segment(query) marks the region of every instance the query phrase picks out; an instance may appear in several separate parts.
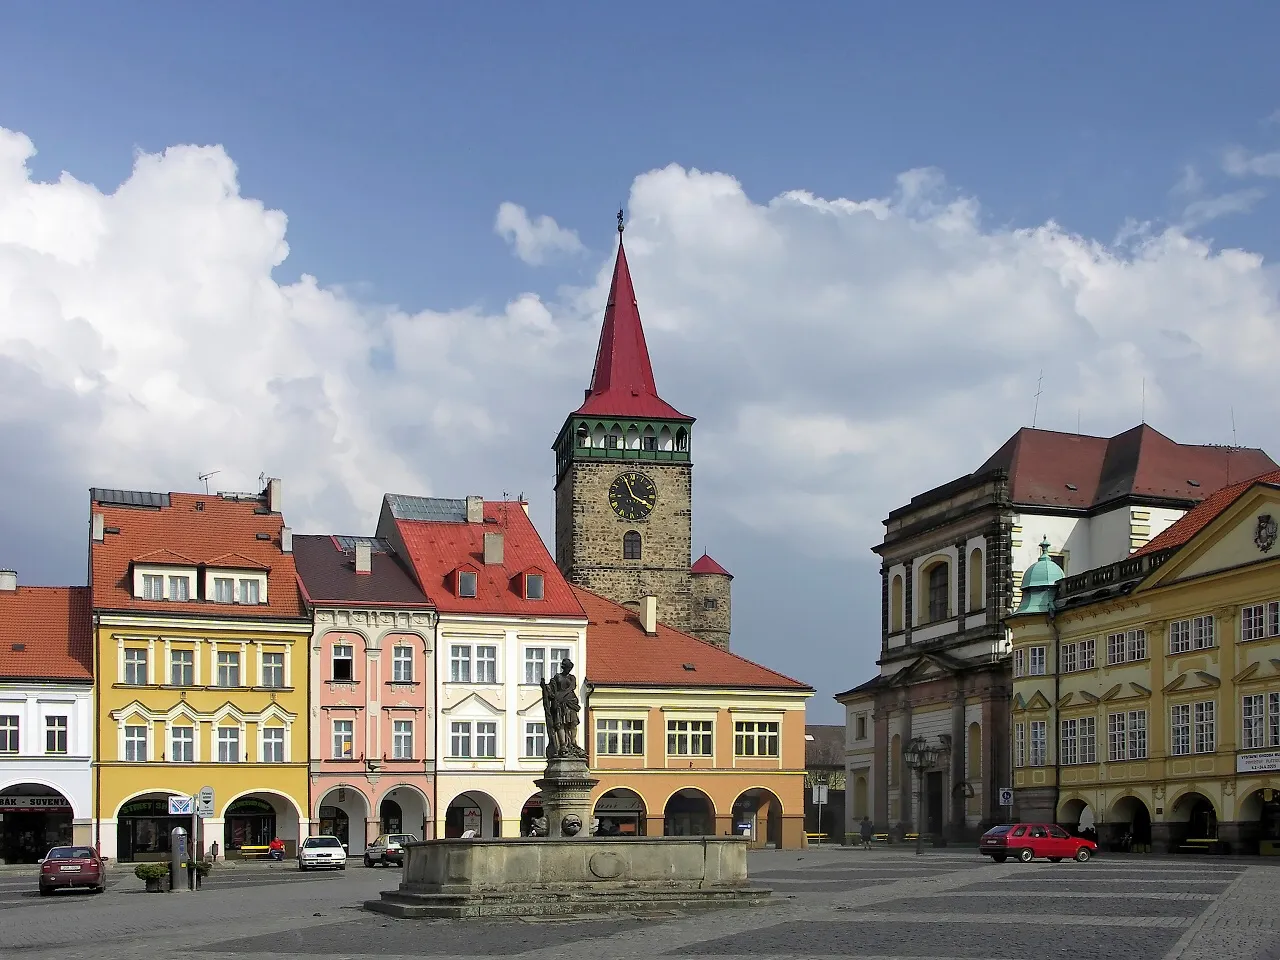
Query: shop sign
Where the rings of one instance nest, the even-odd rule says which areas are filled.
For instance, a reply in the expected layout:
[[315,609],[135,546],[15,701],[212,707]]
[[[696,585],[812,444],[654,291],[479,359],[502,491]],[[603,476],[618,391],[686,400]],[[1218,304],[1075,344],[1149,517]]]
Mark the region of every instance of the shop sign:
[[1237,755],[1237,773],[1254,773],[1275,771],[1280,770],[1280,751],[1268,751],[1270,752]]
[[597,813],[640,813],[642,809],[639,798],[624,798],[606,797],[598,800],[594,808]]
[[464,807],[462,816],[464,833],[467,830],[474,830],[478,835],[481,828],[481,810],[477,807]]
[[60,795],[48,796],[22,795],[0,796],[0,810],[69,809],[70,805],[68,801]]

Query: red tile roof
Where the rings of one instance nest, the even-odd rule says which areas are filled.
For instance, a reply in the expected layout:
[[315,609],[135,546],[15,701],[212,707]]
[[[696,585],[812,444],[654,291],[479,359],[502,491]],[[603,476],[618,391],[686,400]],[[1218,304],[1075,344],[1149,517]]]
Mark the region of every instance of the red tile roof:
[[576,414],[595,416],[612,416],[693,421],[658,397],[649,354],[621,237],[590,387],[586,390],[586,398]]
[[690,572],[694,575],[721,575],[733,577],[728,571],[705,552],[691,567]]
[[432,603],[418,586],[411,573],[387,546],[371,538],[358,538],[371,540],[371,573],[357,574],[354,567],[354,548],[345,551],[337,538],[328,535],[308,536],[295,535],[293,539],[295,560],[299,578],[307,602],[316,605],[382,606],[432,608]]
[[[213,616],[221,618],[305,618],[292,554],[281,552],[280,532],[284,524],[281,514],[267,512],[260,499],[228,499],[215,494],[170,493],[167,506],[129,506],[93,501],[92,512],[103,514],[106,531],[103,542],[91,542],[92,600],[94,609]],[[267,570],[267,603],[254,606],[221,604],[199,599],[183,602],[142,600],[132,594],[132,562],[176,562],[143,560],[158,551],[192,558],[193,564]]]
[[1260,449],[1179,444],[1144,423],[1110,439],[1029,428],[1020,429],[976,471],[976,475],[1001,467],[1009,472],[1011,497],[1016,504],[1092,508],[1127,496],[1195,503],[1239,477],[1254,476],[1279,466]]
[[14,591],[0,591],[0,679],[21,679],[92,681],[92,669],[90,592],[88,587],[19,587]]
[[[585,619],[584,611],[543,543],[520,502],[486,501],[483,506],[484,523],[405,519],[395,518],[394,524],[417,579],[440,613],[464,613]],[[472,599],[456,595],[452,574],[464,564],[477,572],[477,596]],[[538,600],[524,599],[520,575],[533,568],[544,575],[544,599]],[[503,563],[484,564],[484,534],[503,533]]]
[[589,618],[587,633],[587,679],[598,685],[671,687],[780,689],[799,692],[812,691],[812,687],[732,653],[720,649],[660,623],[657,627],[657,636],[647,636],[636,614],[622,606],[582,588],[572,587]]
[[1223,513],[1243,495],[1258,484],[1280,484],[1280,469],[1229,485],[1215,492],[1132,555],[1139,556],[1185,545],[1202,530]]

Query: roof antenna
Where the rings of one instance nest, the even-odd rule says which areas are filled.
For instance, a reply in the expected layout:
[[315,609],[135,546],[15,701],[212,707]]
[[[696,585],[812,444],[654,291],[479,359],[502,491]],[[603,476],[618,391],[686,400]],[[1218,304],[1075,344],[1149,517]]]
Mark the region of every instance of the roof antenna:
[[1081,412],[1078,406],[1077,417],[1077,436],[1079,436],[1081,432]]
[[1033,397],[1035,401],[1033,411],[1033,417],[1031,426],[1034,430],[1038,416],[1038,406],[1040,397],[1042,394],[1043,369],[1041,369],[1037,381],[1037,390]]
[[1233,443],[1233,447],[1238,446],[1236,427],[1234,416],[1234,407],[1231,405],[1230,411]]
[[1145,426],[1145,376],[1141,382],[1141,423]]
[[213,476],[221,472],[220,470],[216,470],[198,475],[198,481],[203,482],[204,483],[206,495],[210,493],[209,489],[208,480]]

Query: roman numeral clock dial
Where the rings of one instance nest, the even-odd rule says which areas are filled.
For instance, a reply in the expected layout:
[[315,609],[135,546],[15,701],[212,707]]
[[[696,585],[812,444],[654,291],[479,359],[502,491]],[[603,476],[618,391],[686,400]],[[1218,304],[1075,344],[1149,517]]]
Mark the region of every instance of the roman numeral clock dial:
[[637,472],[628,472],[620,475],[614,480],[609,489],[609,505],[620,518],[632,521],[645,519],[652,511],[656,503],[657,496],[656,485],[648,476]]

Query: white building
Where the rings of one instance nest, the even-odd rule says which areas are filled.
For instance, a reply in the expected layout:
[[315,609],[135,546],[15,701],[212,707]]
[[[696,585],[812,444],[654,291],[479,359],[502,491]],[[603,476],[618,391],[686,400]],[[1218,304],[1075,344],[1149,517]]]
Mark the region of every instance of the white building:
[[18,587],[14,571],[0,571],[0,863],[34,863],[57,844],[92,844],[91,759],[93,751],[91,621],[88,587]]

